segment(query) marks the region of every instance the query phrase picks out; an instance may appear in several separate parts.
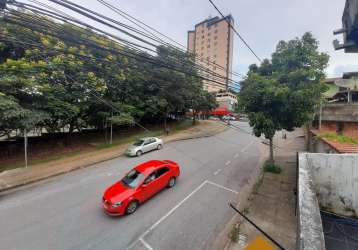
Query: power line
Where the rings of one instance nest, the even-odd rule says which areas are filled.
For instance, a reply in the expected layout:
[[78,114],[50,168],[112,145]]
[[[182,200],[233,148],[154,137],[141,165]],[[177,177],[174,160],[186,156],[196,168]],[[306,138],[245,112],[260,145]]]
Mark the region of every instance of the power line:
[[[173,42],[179,46],[179,47],[174,46],[174,48],[181,50],[183,49],[178,48],[181,47],[186,50],[187,48],[178,42],[166,35],[157,30],[141,21],[120,9],[114,6],[103,0],[96,0],[118,14],[123,17],[127,20],[146,31],[147,32],[152,35],[154,36],[156,35],[152,32],[147,29],[149,29],[160,35]],[[205,61],[212,65],[213,65],[220,68],[224,70],[228,70],[226,68],[212,61],[205,59]],[[234,71],[230,71],[228,72],[236,76],[242,77],[243,75]],[[194,53],[195,58],[200,59],[204,58]],[[172,45],[166,42],[159,38],[158,38],[166,44]]]
[[213,2],[214,1],[210,0],[209,1],[212,5],[222,17],[223,18],[224,18],[229,25],[229,26],[235,33],[245,45],[258,60],[260,62],[262,62],[262,60],[254,51],[245,40],[233,26],[229,20],[227,20],[223,14]]
[[[79,43],[76,40],[82,39],[82,43],[84,43],[88,45],[88,41],[87,39],[85,40],[77,36],[75,40],[74,39],[74,35],[76,34],[72,34],[72,36],[66,38],[62,35],[63,31],[64,30],[59,30],[62,32],[54,32],[56,33],[47,32],[46,29],[42,28],[31,26],[32,24],[28,22],[24,24],[20,22],[21,20],[17,19],[15,23],[18,25],[22,25],[22,26],[26,27],[30,26],[31,28],[36,30],[36,27],[39,33],[46,33],[54,37],[57,37],[64,40],[69,39],[73,40],[74,43]],[[138,60],[138,57],[145,58],[150,63],[157,63],[158,59],[156,58],[150,58],[149,55],[145,56],[142,54],[134,54],[129,51],[119,51],[112,49],[114,48],[107,49],[109,48],[102,48],[102,47],[92,43],[89,45],[97,47],[95,48],[98,49],[102,49],[108,51],[112,53],[116,53],[124,55],[132,58]],[[162,68],[163,67],[167,68],[186,74],[188,74],[188,72],[182,70],[178,70],[177,67],[170,65],[171,67],[166,63],[168,62],[158,62],[161,63]],[[218,82],[212,79],[206,78],[202,76],[199,76],[199,78],[212,81],[218,84],[223,84],[222,82]],[[39,20],[38,24],[36,25],[44,25],[43,20]],[[221,78],[227,78],[220,76],[214,75],[214,77]],[[7,17],[7,21],[11,22],[12,20]],[[22,14],[16,14],[22,16],[27,14],[20,13]],[[12,13],[16,15],[15,11],[12,12]]]
[[[210,73],[213,77],[217,79],[222,78],[226,80],[228,80],[228,78],[222,76],[216,73],[211,71],[206,68],[204,68],[195,64],[193,66],[197,68],[200,67],[199,70],[203,71],[204,72]],[[85,27],[97,30],[97,31],[104,32],[100,30],[95,28],[95,27],[80,22],[81,25],[85,25]],[[51,13],[51,17],[59,19],[57,13],[50,12],[50,15]],[[18,4],[22,7],[25,7],[26,9],[27,4]],[[49,11],[41,9],[43,10],[42,14],[47,14],[46,12],[49,12]],[[66,22],[67,20],[62,17],[62,19],[60,16],[60,20]],[[105,34],[113,37],[113,35],[107,33]],[[208,79],[208,80],[216,82],[212,79]],[[79,22],[76,20],[70,20],[72,21]],[[229,79],[229,81],[231,81],[232,82],[234,80]],[[29,10],[33,11],[35,10],[31,9]],[[219,84],[225,84],[223,83],[219,82],[221,83]],[[34,12],[38,12],[40,11],[36,11]],[[52,34],[53,36],[55,35],[53,34]],[[117,38],[119,37],[114,37]],[[39,32],[41,32],[40,30]],[[217,81],[216,83],[218,83]]]

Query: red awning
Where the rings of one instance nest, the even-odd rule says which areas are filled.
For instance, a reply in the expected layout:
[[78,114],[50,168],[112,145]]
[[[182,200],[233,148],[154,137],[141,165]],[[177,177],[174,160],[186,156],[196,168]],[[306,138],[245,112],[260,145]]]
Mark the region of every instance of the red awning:
[[219,107],[214,110],[208,113],[211,115],[229,115],[231,113],[227,108],[223,107]]

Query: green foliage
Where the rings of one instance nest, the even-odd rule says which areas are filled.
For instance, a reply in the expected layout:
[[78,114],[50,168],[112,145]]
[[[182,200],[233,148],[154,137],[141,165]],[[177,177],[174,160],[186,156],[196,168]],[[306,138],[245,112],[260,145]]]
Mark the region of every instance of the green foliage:
[[324,132],[326,133],[321,133],[318,135],[320,138],[324,138],[330,140],[341,143],[345,143],[354,145],[358,145],[358,139],[357,139],[350,137],[342,135],[338,135],[337,133],[333,132]]
[[230,238],[232,242],[237,243],[239,240],[240,232],[240,228],[238,224],[235,224],[232,228],[229,234],[229,238]]
[[322,80],[325,78],[324,70],[327,66],[329,58],[327,54],[318,52],[318,43],[311,33],[305,33],[302,37],[291,40],[287,42],[283,41],[279,42],[271,60],[265,59],[260,66],[255,65],[251,65],[246,79],[243,84],[239,96],[239,106],[243,107],[245,113],[247,113],[255,135],[259,137],[263,134],[268,139],[270,139],[271,149],[270,157],[273,162],[273,156],[272,139],[276,131],[283,129],[291,131],[296,127],[300,127],[304,124],[312,119],[315,110],[320,101],[322,94],[325,90]]
[[267,162],[266,162],[263,169],[265,173],[266,172],[277,174],[280,174],[282,171],[282,169],[278,166],[274,164]]
[[[69,24],[54,23],[50,18],[42,18],[42,21],[50,26],[56,25],[59,29],[64,30],[63,34],[39,33],[27,28],[10,24],[0,20],[0,33],[22,42],[38,43],[41,47],[35,48],[28,45],[9,41],[0,43],[0,117],[0,135],[9,134],[16,129],[46,128],[50,132],[56,132],[68,127],[70,133],[75,130],[92,127],[99,129],[103,129],[111,123],[116,126],[132,126],[136,123],[156,123],[165,119],[169,116],[175,117],[183,114],[190,109],[197,109],[210,110],[216,106],[215,98],[202,89],[202,84],[193,65],[192,61],[186,53],[163,46],[157,48],[158,53],[154,59],[160,64],[175,63],[179,57],[183,63],[177,66],[191,72],[192,76],[124,56],[120,51],[136,52],[90,30],[82,29]],[[22,13],[22,19],[32,19],[31,14]],[[77,39],[68,39],[69,35]]]

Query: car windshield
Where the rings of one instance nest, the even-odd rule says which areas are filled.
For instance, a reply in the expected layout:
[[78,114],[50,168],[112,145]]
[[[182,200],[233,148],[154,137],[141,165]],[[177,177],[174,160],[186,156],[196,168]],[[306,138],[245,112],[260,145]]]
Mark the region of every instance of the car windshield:
[[137,187],[142,180],[143,180],[144,176],[145,175],[135,170],[133,170],[129,172],[121,181],[123,184],[131,188],[133,188]]
[[141,146],[144,142],[144,140],[140,139],[142,140],[139,140],[132,145],[136,146]]

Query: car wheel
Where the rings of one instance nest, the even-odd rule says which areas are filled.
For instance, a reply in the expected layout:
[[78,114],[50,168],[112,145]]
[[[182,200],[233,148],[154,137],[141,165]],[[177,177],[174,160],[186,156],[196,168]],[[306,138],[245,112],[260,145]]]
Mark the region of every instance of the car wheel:
[[138,157],[142,155],[142,151],[140,150],[139,149],[136,153],[136,157],[137,155]]
[[160,143],[157,147],[157,150],[161,150],[163,147]]
[[175,177],[171,177],[167,185],[168,188],[172,188],[176,183],[176,178]]
[[136,201],[131,201],[126,208],[126,214],[133,214],[137,209],[139,205],[140,204]]

